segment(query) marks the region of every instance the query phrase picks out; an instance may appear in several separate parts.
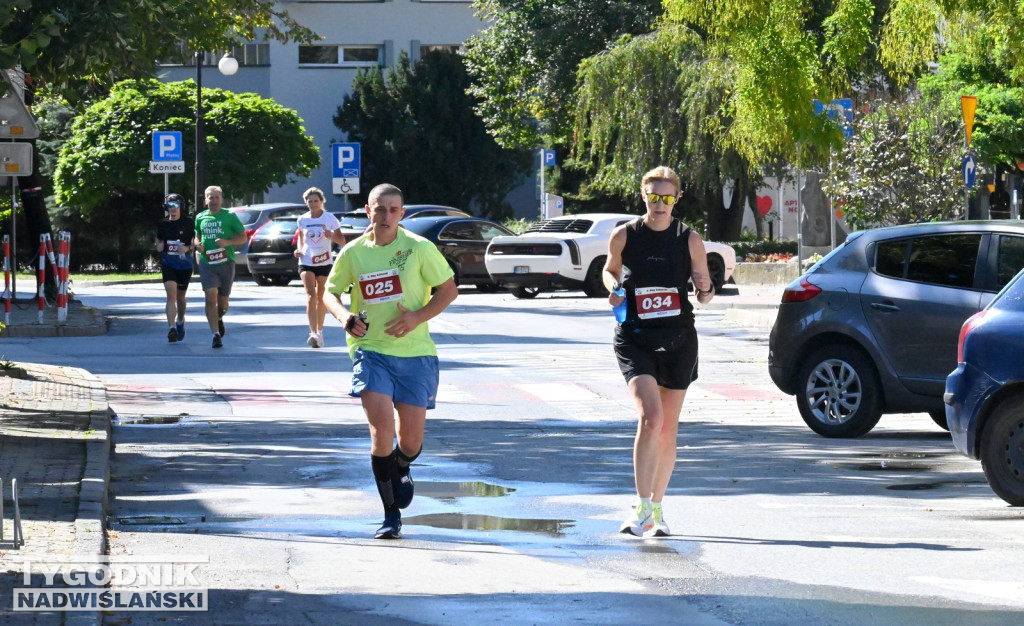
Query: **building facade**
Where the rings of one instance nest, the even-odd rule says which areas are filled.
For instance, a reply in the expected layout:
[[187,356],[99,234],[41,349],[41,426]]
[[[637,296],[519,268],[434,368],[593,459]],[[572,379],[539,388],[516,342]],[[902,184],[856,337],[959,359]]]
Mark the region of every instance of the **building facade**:
[[[261,201],[300,201],[302,192],[310,186],[318,186],[330,196],[332,188],[331,143],[347,141],[332,120],[345,95],[351,92],[353,81],[360,69],[377,65],[393,67],[404,50],[414,62],[426,50],[434,48],[456,49],[485,26],[467,0],[285,0],[278,2],[295,20],[319,34],[322,39],[313,45],[272,41],[248,44],[232,51],[241,66],[234,76],[223,76],[216,70],[217,54],[207,53],[202,74],[203,85],[238,92],[254,92],[298,112],[306,130],[320,149],[322,164],[311,177],[270,189]],[[159,79],[170,82],[195,78],[196,70],[186,54],[186,65],[166,64],[159,69]],[[515,195],[523,197],[524,205],[534,202],[522,189]],[[333,205],[340,209],[347,198],[339,195]],[[360,188],[379,182],[362,179]],[[417,203],[431,199],[415,199]]]

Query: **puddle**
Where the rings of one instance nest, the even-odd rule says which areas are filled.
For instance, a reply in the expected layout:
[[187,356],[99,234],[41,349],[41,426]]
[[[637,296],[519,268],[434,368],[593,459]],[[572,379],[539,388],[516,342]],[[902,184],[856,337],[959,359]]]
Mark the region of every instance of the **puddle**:
[[882,471],[905,472],[924,472],[933,471],[936,467],[929,465],[910,462],[892,461],[882,460],[874,463],[850,464],[835,464],[834,467],[842,469],[851,469],[859,471]]
[[562,536],[566,530],[575,524],[570,520],[506,518],[486,515],[456,513],[441,513],[412,516],[403,518],[404,524],[427,526],[437,528],[459,530],[473,530],[490,531],[501,530],[531,532],[553,536]]
[[155,415],[133,414],[116,414],[112,420],[112,424],[116,426],[151,425],[174,425],[188,420],[190,416],[187,412],[176,415]]
[[177,526],[200,523],[236,523],[253,521],[257,519],[253,517],[211,516],[173,516],[151,515],[149,516],[135,516],[115,518],[114,524],[121,526]]
[[515,491],[515,489],[478,481],[460,482],[450,482],[436,481],[432,482],[419,481],[415,482],[415,492],[417,496],[425,496],[441,500],[452,500],[462,497],[499,497],[506,496]]

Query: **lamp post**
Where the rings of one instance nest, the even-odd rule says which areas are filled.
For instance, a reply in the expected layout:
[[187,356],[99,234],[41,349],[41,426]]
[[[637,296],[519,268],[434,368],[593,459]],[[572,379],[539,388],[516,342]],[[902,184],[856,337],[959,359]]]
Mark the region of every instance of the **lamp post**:
[[[195,180],[194,213],[198,214],[204,202],[204,164],[203,160],[205,145],[204,116],[202,97],[202,66],[205,53],[198,50],[193,53],[196,65],[196,83],[197,87],[196,100],[195,149]],[[236,73],[238,69],[238,61],[226,52],[218,63],[218,69],[224,76],[230,76]]]

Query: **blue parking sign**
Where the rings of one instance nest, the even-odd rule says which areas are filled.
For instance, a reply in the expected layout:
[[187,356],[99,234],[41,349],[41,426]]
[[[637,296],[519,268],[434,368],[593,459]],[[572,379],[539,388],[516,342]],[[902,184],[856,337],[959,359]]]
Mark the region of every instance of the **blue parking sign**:
[[355,142],[353,143],[338,143],[332,144],[332,174],[333,178],[360,178],[360,143]]
[[544,166],[549,167],[554,167],[556,164],[556,154],[555,150],[549,150],[545,149],[543,157],[544,157]]
[[152,161],[182,161],[182,133],[178,131],[154,131],[152,135]]

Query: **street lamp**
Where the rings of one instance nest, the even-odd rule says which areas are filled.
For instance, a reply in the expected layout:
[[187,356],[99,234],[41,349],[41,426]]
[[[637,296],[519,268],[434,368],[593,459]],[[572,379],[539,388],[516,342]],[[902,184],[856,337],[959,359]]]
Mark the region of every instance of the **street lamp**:
[[[195,198],[194,213],[198,214],[204,202],[204,180],[203,157],[205,145],[204,118],[202,99],[202,66],[205,53],[197,50],[193,53],[196,65],[196,82],[197,86],[196,101],[195,150]],[[218,61],[218,69],[224,76],[230,76],[236,73],[239,66],[237,60],[227,53]]]

